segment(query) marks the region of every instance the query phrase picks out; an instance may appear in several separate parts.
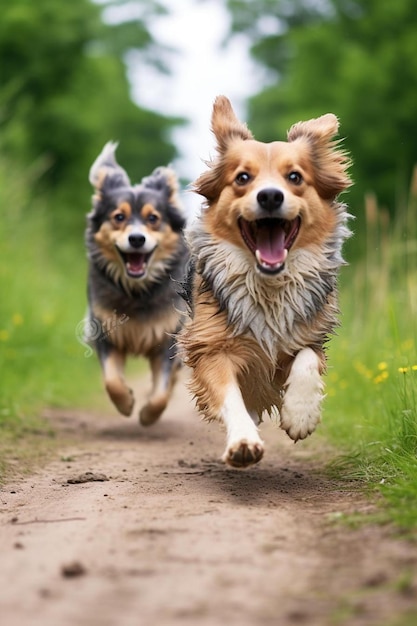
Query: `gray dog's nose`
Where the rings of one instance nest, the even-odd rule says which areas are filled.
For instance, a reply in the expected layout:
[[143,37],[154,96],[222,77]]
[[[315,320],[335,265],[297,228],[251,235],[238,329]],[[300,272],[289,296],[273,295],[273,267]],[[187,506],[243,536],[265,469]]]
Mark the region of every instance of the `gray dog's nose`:
[[142,247],[145,242],[146,238],[143,234],[138,233],[136,234],[130,234],[128,238],[129,244],[134,248],[138,248]]

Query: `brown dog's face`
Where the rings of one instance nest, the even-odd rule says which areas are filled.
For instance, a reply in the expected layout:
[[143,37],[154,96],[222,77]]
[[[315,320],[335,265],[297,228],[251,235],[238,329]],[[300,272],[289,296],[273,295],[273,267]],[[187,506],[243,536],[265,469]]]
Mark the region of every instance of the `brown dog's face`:
[[141,184],[132,186],[125,172],[114,160],[114,144],[107,144],[90,171],[90,180],[96,189],[93,212],[89,214],[90,231],[95,258],[99,255],[102,263],[117,279],[125,275],[128,279],[139,280],[151,276],[156,277],[158,270],[162,270],[165,262],[175,252],[184,224],[184,218],[176,200],[177,184],[174,172],[168,168],[159,168],[150,176],[142,180]]
[[207,206],[204,218],[206,226],[212,234],[241,248],[253,258],[257,271],[267,274],[278,274],[283,268],[288,255],[293,248],[320,245],[333,231],[336,217],[333,206],[336,196],[351,183],[347,175],[348,159],[332,140],[338,129],[337,118],[331,114],[294,125],[289,132],[287,142],[262,143],[254,140],[249,130],[237,119],[227,98],[218,97],[214,107],[212,121],[219,154],[217,160],[211,163],[211,169],[196,181],[196,191],[207,198]]

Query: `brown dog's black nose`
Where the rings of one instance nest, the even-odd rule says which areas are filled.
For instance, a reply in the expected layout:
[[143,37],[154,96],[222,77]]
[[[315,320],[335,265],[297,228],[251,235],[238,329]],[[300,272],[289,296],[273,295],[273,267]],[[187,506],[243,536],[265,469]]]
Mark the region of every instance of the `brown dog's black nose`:
[[260,206],[264,209],[271,212],[279,209],[283,203],[284,197],[283,192],[276,188],[267,188],[260,191],[257,195],[257,200]]
[[142,247],[145,242],[146,239],[144,235],[139,233],[140,234],[136,233],[137,234],[130,234],[128,238],[129,244],[134,248],[138,248]]

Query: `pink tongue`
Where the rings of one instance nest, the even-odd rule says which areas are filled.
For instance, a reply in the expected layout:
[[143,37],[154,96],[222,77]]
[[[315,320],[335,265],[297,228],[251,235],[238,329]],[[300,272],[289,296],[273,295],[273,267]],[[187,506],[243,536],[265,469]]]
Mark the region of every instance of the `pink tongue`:
[[256,235],[256,246],[261,258],[261,260],[271,265],[275,265],[284,262],[286,257],[285,246],[285,230],[278,225],[259,226]]
[[143,268],[144,259],[144,255],[142,254],[141,254],[132,253],[128,255],[128,260],[129,270],[135,273],[136,272],[140,272]]

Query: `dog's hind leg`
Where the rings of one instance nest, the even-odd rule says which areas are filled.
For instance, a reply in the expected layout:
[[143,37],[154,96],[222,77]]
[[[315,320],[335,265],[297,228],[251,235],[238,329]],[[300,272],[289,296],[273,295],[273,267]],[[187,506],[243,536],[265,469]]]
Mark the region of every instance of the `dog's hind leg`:
[[125,354],[119,351],[106,341],[99,341],[97,347],[97,351],[102,367],[105,387],[108,394],[113,403],[120,413],[128,417],[132,413],[134,402],[134,398],[133,393],[126,383],[123,375],[125,360]]
[[176,354],[176,350],[173,339],[170,338],[162,347],[152,351],[149,355],[149,359],[152,373],[152,390],[147,402],[140,411],[139,416],[140,423],[145,426],[153,424],[161,415],[168,403],[176,378],[178,370],[180,366],[180,361]]
[[281,417],[281,428],[286,431],[290,438],[296,441],[305,438],[314,431],[321,418],[321,402],[323,398],[323,390],[324,386],[321,376],[324,366],[324,354],[317,354],[312,348],[303,348],[296,356],[285,384],[285,391],[282,406],[280,411]]

